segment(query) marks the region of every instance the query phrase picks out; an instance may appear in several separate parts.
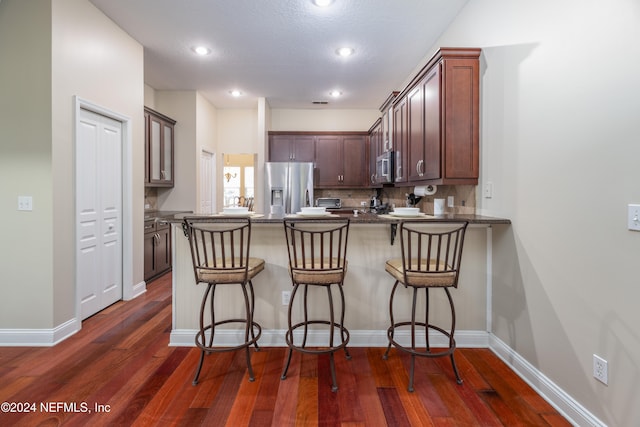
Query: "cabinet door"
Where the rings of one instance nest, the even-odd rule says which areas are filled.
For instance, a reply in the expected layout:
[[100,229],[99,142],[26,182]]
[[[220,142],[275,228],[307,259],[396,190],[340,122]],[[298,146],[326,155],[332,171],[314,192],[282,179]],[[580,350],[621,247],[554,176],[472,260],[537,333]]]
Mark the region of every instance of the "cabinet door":
[[173,135],[173,125],[163,122],[162,149],[162,168],[160,172],[163,183],[173,186],[173,144],[174,140]]
[[444,155],[445,179],[478,179],[479,173],[479,64],[477,59],[445,59],[443,80],[444,94],[445,122],[443,135],[445,150]]
[[441,70],[440,65],[436,65],[426,76],[422,83],[424,95],[424,157],[423,174],[421,179],[436,179],[441,178],[441,149],[442,145],[441,124],[441,99],[440,82]]
[[340,181],[340,185],[347,186],[352,188],[365,186],[369,185],[367,177],[368,173],[367,162],[366,138],[363,136],[344,136],[342,144],[342,157],[341,161],[342,167],[342,177]]
[[291,150],[292,154],[292,160],[296,162],[315,162],[315,140],[314,136],[300,135],[302,136],[295,136],[292,142]]
[[409,181],[413,181],[421,179],[424,171],[424,134],[423,130],[424,120],[424,103],[422,82],[419,82],[417,86],[407,95],[407,127],[408,149],[408,164],[407,173]]
[[292,135],[273,135],[269,137],[269,161],[274,162],[286,162],[291,161],[291,147],[294,136]]
[[382,152],[382,124],[379,120],[376,125],[371,129],[369,136],[369,170],[368,181],[369,185],[376,186],[380,186],[376,182],[376,164],[377,158]]
[[166,225],[164,228],[158,227],[156,240],[155,255],[156,273],[158,274],[168,270],[171,266],[171,241],[170,228]]
[[316,186],[336,186],[341,185],[342,173],[342,138],[338,136],[317,136],[315,153],[317,176]]
[[155,250],[156,240],[155,233],[144,233],[144,280],[147,280],[155,275],[156,272],[155,267],[156,266],[155,259]]
[[406,127],[407,105],[407,98],[403,97],[398,103],[394,105],[393,114],[393,137],[395,153],[395,177],[394,182],[399,183],[406,182],[407,180],[405,164],[407,160],[407,131]]
[[161,171],[162,167],[162,121],[156,117],[150,115],[149,134],[149,183],[157,183],[162,181]]

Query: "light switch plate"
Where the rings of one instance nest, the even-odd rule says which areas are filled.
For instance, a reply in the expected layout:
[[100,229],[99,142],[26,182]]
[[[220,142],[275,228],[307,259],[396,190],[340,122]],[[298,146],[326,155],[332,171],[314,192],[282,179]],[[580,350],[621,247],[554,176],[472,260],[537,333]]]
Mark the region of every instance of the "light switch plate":
[[31,196],[18,196],[18,210],[21,211],[32,211],[33,209],[33,201]]
[[454,207],[454,196],[448,196],[447,201],[447,206],[451,208],[452,207]]
[[628,204],[628,229],[635,231],[640,231],[640,204]]

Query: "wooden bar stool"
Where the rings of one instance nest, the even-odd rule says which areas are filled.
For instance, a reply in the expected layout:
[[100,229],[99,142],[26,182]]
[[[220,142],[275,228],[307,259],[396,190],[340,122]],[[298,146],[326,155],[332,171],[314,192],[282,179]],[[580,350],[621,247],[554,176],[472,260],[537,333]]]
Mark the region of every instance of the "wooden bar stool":
[[[389,344],[383,358],[387,359],[392,344],[399,350],[411,354],[411,360],[408,390],[413,393],[415,356],[438,357],[449,356],[457,382],[462,383],[454,358],[456,343],[454,337],[456,316],[454,304],[449,288],[457,288],[464,237],[468,223],[464,221],[438,220],[406,220],[401,222],[399,229],[402,255],[402,259],[391,259],[386,262],[385,270],[396,279],[391,292],[389,301],[390,325],[387,331]],[[429,289],[441,289],[446,293],[451,313],[451,323],[449,331],[429,323]],[[411,317],[409,321],[396,321],[394,317],[394,297],[400,284],[412,290],[412,298]],[[429,339],[429,329],[439,332],[448,338],[448,346],[444,351],[431,349]],[[422,288],[425,292],[425,306],[424,321],[415,319],[418,293]],[[416,344],[416,331],[419,327],[424,328],[426,345],[423,349]],[[398,343],[397,333],[399,329],[409,331],[409,345]]]
[[[347,344],[350,338],[349,331],[344,327],[345,303],[343,287],[347,266],[346,256],[349,218],[338,218],[336,219],[316,219],[284,220],[284,226],[289,258],[289,270],[293,286],[288,308],[288,328],[285,337],[289,350],[288,357],[281,378],[285,379],[291,360],[293,350],[310,354],[329,354],[332,383],[332,391],[338,391],[334,359],[334,352],[343,348],[346,356],[350,360]],[[326,289],[329,309],[328,318],[319,319],[309,318],[309,287]],[[328,332],[328,341],[319,347],[309,348],[307,344],[310,328],[312,333]],[[296,313],[301,321],[294,323],[294,306],[300,286],[303,288],[301,313]],[[337,287],[341,305],[338,319],[336,319],[332,289],[333,284]],[[312,328],[318,325],[328,325],[328,328]],[[301,334],[294,334],[299,328],[303,328]],[[318,306],[317,302],[312,299],[313,306]]]
[[[207,217],[186,217],[183,223],[183,228],[189,240],[196,284],[206,283],[207,287],[202,299],[199,318],[199,330],[195,339],[196,346],[202,350],[200,359],[192,385],[197,385],[205,354],[245,349],[247,366],[249,374],[249,381],[255,381],[249,349],[252,344],[258,350],[257,342],[260,337],[262,329],[260,325],[254,321],[254,311],[255,301],[252,278],[264,269],[264,259],[250,257],[251,222],[249,218]],[[239,285],[243,293],[245,318],[237,318],[217,319],[214,302],[217,285]],[[243,341],[233,347],[224,347],[214,344],[216,327],[226,324],[239,324],[244,326]],[[218,303],[224,304],[225,300]]]

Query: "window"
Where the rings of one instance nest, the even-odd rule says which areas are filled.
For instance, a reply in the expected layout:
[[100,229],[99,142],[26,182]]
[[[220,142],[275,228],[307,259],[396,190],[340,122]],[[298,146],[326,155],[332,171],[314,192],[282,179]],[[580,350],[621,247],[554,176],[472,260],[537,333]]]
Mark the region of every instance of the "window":
[[254,155],[250,154],[240,154],[236,155],[224,155],[224,162],[223,177],[224,199],[223,203],[224,207],[243,205],[247,199],[254,197]]

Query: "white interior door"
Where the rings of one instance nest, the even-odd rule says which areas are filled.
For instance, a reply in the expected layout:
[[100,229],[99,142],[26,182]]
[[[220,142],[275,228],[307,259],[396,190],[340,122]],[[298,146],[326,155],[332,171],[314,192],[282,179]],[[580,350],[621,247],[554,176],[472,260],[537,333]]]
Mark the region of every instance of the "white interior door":
[[122,298],[122,127],[122,123],[84,109],[80,109],[76,147],[76,238],[77,288],[79,292],[81,319],[85,319]]
[[215,205],[215,184],[214,180],[215,158],[214,154],[204,150],[201,152],[200,167],[200,213],[207,214],[214,213]]

